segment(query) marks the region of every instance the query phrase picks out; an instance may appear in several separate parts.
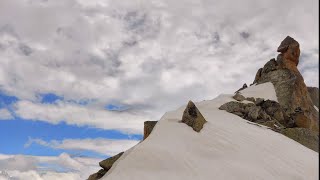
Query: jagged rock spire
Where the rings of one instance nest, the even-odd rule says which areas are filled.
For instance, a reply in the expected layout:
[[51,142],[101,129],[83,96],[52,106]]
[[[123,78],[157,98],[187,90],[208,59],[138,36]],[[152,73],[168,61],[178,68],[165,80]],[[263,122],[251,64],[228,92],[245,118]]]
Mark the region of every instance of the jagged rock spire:
[[[280,54],[278,55],[277,60],[273,59],[266,63],[264,67],[259,69],[257,73],[255,78],[254,83],[261,84],[261,83],[270,82],[274,85],[278,100],[278,101],[283,108],[286,109],[287,116],[295,117],[294,121],[298,127],[302,127],[311,129],[314,131],[319,132],[319,115],[315,108],[310,96],[306,85],[302,76],[297,67],[299,62],[300,50],[299,44],[296,40],[289,36],[287,36],[281,43],[277,50]],[[298,116],[295,111],[298,108],[303,111]]]

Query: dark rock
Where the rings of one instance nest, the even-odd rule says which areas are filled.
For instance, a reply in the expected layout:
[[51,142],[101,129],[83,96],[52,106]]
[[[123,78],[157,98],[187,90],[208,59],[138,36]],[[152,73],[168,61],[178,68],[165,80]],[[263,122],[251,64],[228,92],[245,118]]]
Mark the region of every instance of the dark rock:
[[151,133],[153,129],[157,123],[159,121],[145,121],[144,124],[144,133],[143,140],[145,140]]
[[230,101],[232,102],[228,102],[224,104],[219,107],[220,110],[225,110],[230,113],[237,112],[241,112],[245,111],[243,110],[245,106],[246,105],[238,102]]
[[246,99],[245,97],[238,92],[233,96],[234,99],[238,101],[242,101]]
[[277,49],[277,52],[285,53],[288,49],[290,45],[294,44],[298,44],[298,42],[291,37],[289,36],[287,36],[281,43]]
[[266,63],[263,68],[261,74],[265,74],[270,72],[273,71],[277,70],[278,68],[278,64],[275,59],[272,59]]
[[255,105],[259,105],[258,106],[262,104],[264,101],[264,99],[262,98],[256,98],[255,103]]
[[257,106],[246,106],[245,111],[248,112],[248,118],[250,121],[254,121],[258,120],[259,116],[261,113],[261,107]]
[[236,93],[242,90],[247,88],[248,87],[246,83],[240,88],[240,89],[236,91]]
[[314,132],[309,129],[305,128],[285,128],[287,129],[283,129],[279,132],[286,136],[292,139],[309,148],[317,152],[319,152],[319,137],[318,133]]
[[117,160],[121,157],[124,152],[122,152],[114,156],[104,160],[100,162],[99,161],[100,168],[101,166],[104,170],[108,171]]
[[87,180],[97,180],[102,178],[107,172],[106,170],[102,169],[101,168],[98,172],[91,175],[89,177]]
[[181,123],[182,122],[193,128],[194,131],[198,132],[202,129],[204,124],[207,122],[198,109],[192,101],[189,101],[189,102],[185,110],[184,111],[182,119]]
[[256,83],[260,80],[263,68],[260,68],[257,72],[254,80],[252,84],[251,85],[255,84]]
[[316,87],[307,87],[310,97],[314,105],[319,108],[319,89]]
[[255,103],[255,101],[256,101],[254,97],[247,97],[246,99],[247,101],[251,101],[251,102]]

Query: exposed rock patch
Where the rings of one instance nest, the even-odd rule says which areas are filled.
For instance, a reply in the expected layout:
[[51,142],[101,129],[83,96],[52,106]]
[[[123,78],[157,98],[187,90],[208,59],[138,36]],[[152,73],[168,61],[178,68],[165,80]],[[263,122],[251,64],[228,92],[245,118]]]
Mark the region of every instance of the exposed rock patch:
[[105,175],[107,171],[103,169],[100,169],[98,172],[91,175],[89,177],[87,180],[97,180],[101,178]]
[[[290,120],[290,117],[286,116],[284,111],[277,102],[269,100],[265,101],[264,100],[259,98],[260,103],[256,104],[252,103],[246,104],[238,102],[233,102],[235,101],[228,102],[219,107],[220,110],[225,110],[230,113],[232,113],[245,119],[254,122],[260,123],[264,123],[269,121],[273,121],[274,128],[289,127],[293,126]],[[268,127],[270,123],[266,123],[269,124]]]
[[317,133],[305,128],[287,128],[281,130],[280,133],[292,139],[309,148],[317,152],[319,152],[319,136]]
[[122,152],[112,157],[106,159],[100,162],[99,163],[100,167],[104,168],[102,169],[101,169],[96,173],[93,174],[89,176],[88,180],[97,180],[103,177],[111,168],[114,163],[121,157],[124,152]]
[[181,123],[182,122],[193,128],[194,131],[198,132],[202,129],[204,124],[207,122],[198,109],[192,101],[189,101],[189,102],[185,110],[184,111],[182,119]]
[[122,152],[114,156],[104,160],[100,162],[99,163],[100,167],[101,167],[105,170],[107,171],[111,168],[114,163],[115,162],[121,157],[124,152]]
[[238,101],[242,101],[246,99],[245,97],[238,92],[233,96],[234,99]]
[[236,93],[242,90],[247,88],[248,87],[246,83],[240,88],[240,89],[236,91]]
[[157,123],[159,121],[145,121],[144,124],[144,133],[143,140],[145,140],[151,133],[153,129]]

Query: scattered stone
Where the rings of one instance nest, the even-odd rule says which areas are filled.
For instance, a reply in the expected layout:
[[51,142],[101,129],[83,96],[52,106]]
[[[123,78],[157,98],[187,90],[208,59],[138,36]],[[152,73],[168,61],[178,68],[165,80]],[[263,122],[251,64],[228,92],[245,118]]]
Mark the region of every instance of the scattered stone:
[[255,105],[259,105],[258,106],[262,104],[264,101],[264,99],[262,98],[257,98],[255,101]]
[[246,99],[247,101],[251,101],[251,102],[255,103],[255,101],[256,101],[254,97],[247,97]]
[[107,172],[106,170],[102,169],[101,168],[98,172],[91,175],[89,177],[87,180],[97,180],[102,178]]
[[233,97],[234,99],[238,101],[242,101],[246,99],[245,97],[238,92],[236,92],[236,93]]
[[319,152],[319,137],[318,133],[314,132],[309,129],[305,128],[287,128],[281,130],[280,133],[292,139],[309,148],[317,152]]
[[104,170],[108,171],[117,160],[121,157],[124,152],[122,152],[114,156],[104,160],[100,162],[99,161],[100,168],[101,166]]
[[260,114],[261,108],[262,107],[256,106],[246,106],[245,111],[248,112],[248,120],[253,121],[253,122],[257,120],[258,120]]
[[151,133],[153,129],[157,123],[159,121],[145,121],[144,124],[144,133],[143,140],[145,140]]
[[184,111],[182,119],[182,122],[193,128],[194,131],[198,132],[202,129],[204,124],[207,122],[198,109],[192,101],[189,101],[189,102],[185,110]]
[[241,112],[245,111],[243,110],[245,106],[245,104],[233,101],[229,102],[228,102],[224,104],[219,107],[220,110],[225,110],[230,113],[237,112]]
[[241,87],[243,88],[240,88],[240,89],[236,91],[236,93],[242,90],[247,88],[248,87],[246,83]]

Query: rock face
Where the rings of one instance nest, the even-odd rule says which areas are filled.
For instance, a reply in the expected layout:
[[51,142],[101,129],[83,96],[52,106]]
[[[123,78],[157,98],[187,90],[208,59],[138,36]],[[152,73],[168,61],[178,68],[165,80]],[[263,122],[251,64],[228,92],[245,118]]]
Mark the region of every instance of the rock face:
[[123,152],[120,153],[114,156],[104,160],[100,162],[99,163],[100,167],[101,167],[107,171],[111,168],[114,163],[115,162],[122,156]]
[[317,152],[319,152],[319,138],[318,134],[305,128],[287,128],[281,130],[280,133],[292,139],[309,148]]
[[105,175],[107,171],[103,169],[99,170],[98,172],[91,175],[89,177],[87,180],[97,180],[101,178]]
[[299,43],[292,38],[288,36],[281,43],[277,51],[281,53],[278,55],[277,60],[273,59],[266,63],[264,67],[258,70],[255,79],[253,83],[262,84],[260,83],[270,82],[274,85],[278,100],[281,106],[284,109],[287,116],[298,117],[300,118],[293,121],[301,120],[301,115],[297,116],[293,116],[296,108],[301,108],[304,116],[305,116],[304,121],[309,121],[304,123],[298,123],[298,125],[303,124],[303,127],[308,124],[308,128],[316,132],[319,132],[319,117],[318,113],[314,107],[306,85],[305,86],[304,80],[297,67],[299,63],[299,58],[300,54]]
[[316,87],[308,87],[308,91],[312,101],[315,106],[319,108],[319,89]]
[[268,100],[264,101],[263,99],[259,98],[259,104],[249,103],[248,104],[237,102],[233,102],[235,101],[228,102],[219,107],[220,110],[225,110],[228,112],[232,113],[245,119],[254,122],[268,126],[272,128],[277,129],[284,127],[292,127],[293,125],[292,121],[290,117],[286,116],[284,111],[281,107],[280,104],[274,101]]
[[198,132],[202,129],[204,124],[207,122],[198,109],[192,101],[189,101],[189,102],[185,110],[184,111],[182,119],[181,123],[182,122],[193,128],[194,131]]
[[158,121],[145,121],[144,124],[144,133],[143,140],[145,140],[151,133],[153,129]]
[[103,177],[111,168],[114,163],[121,157],[124,152],[122,152],[114,156],[104,160],[100,162],[99,163],[100,167],[104,168],[102,170],[101,168],[98,172],[91,175],[89,177],[87,180],[97,180]]

